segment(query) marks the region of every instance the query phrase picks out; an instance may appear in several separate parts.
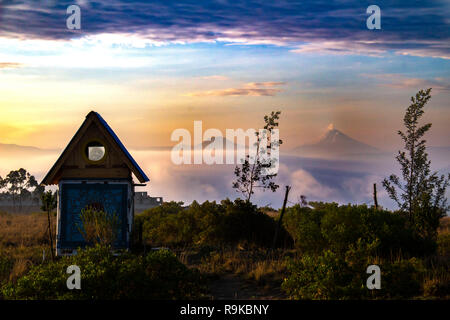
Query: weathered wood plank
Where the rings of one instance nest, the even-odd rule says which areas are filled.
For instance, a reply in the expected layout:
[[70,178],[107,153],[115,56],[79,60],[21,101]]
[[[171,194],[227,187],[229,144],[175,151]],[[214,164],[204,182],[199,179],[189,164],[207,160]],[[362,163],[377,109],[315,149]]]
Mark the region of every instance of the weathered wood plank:
[[81,169],[67,169],[62,172],[61,178],[131,178],[131,171],[127,168],[87,168]]

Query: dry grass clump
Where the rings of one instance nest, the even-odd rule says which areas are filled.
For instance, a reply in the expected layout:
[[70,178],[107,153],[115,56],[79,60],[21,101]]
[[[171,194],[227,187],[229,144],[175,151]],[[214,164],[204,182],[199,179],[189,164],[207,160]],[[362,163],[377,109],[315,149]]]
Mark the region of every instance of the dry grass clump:
[[446,233],[450,233],[450,218],[449,216],[445,216],[447,217],[442,218],[440,222],[440,227],[439,225],[438,232],[441,234]]
[[16,259],[13,265],[12,269],[10,273],[9,280],[15,282],[15,280],[19,278],[20,276],[24,275],[32,263],[29,259],[28,259],[18,258],[20,259]]
[[[42,262],[44,249],[48,258],[50,254],[48,242],[47,219],[47,215],[42,213],[28,214],[10,214],[2,213],[0,216],[0,283],[7,281],[14,281],[19,277],[26,273],[30,266]],[[56,227],[55,218],[53,218],[53,231]]]
[[425,298],[439,298],[450,299],[450,274],[448,271],[448,260],[444,261],[440,259],[435,259],[435,261],[431,261],[431,265],[428,269],[424,278],[423,285],[423,293]]
[[253,282],[261,286],[280,286],[283,279],[287,273],[287,264],[286,257],[294,255],[293,251],[280,249],[273,251],[265,249],[240,250],[238,246],[234,248],[212,250],[199,255],[198,253],[186,251],[182,251],[178,255],[181,261],[190,266],[198,269],[201,273],[208,274],[212,276],[221,276],[225,274],[233,274],[240,277],[245,280]]
[[[37,213],[36,214],[18,215],[20,214],[15,215],[9,214],[0,216],[0,247],[10,247],[31,246],[47,244],[47,218],[45,214]],[[55,219],[53,219],[53,228],[55,228]]]
[[[296,255],[295,250],[280,249],[272,250],[265,248],[248,248],[244,243],[233,248],[210,248],[206,247],[195,250],[191,249],[185,249],[180,251],[177,255],[182,262],[192,268],[196,268],[203,274],[209,277],[211,281],[211,291],[213,295],[216,291],[217,296],[226,299],[252,299],[254,298],[283,299],[287,298],[286,294],[281,290],[281,284],[288,273],[287,268],[287,257],[292,257]],[[231,294],[230,288],[239,293],[236,297]]]
[[441,219],[440,228],[439,226],[438,232],[438,236],[437,243],[438,247],[437,252],[438,250],[438,255],[441,259],[442,260],[447,262],[450,261],[450,217],[446,217]]

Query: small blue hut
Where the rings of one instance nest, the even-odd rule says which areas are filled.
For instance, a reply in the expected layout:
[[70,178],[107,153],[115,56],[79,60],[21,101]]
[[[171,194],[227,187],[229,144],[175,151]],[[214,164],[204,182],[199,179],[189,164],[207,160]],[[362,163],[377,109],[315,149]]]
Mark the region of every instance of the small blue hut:
[[149,179],[133,158],[108,124],[97,112],[91,111],[60,156],[56,162],[41,182],[44,185],[53,185],[58,184],[56,251],[57,255],[66,255],[75,254],[78,247],[84,247],[86,244],[80,231],[80,213],[84,208],[93,207],[119,217],[120,226],[114,248],[130,248],[130,234],[132,229],[134,216],[134,184],[132,174],[138,179],[141,184],[149,181]]

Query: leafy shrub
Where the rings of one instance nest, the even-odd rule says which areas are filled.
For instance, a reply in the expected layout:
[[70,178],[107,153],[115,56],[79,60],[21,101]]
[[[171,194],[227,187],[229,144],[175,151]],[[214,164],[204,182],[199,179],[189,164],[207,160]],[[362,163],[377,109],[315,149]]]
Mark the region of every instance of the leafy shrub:
[[[234,243],[243,241],[263,246],[270,246],[272,243],[277,225],[276,220],[262,212],[249,202],[238,199],[233,202],[227,199],[221,202],[224,212],[221,223],[219,223],[217,233],[218,237],[217,241],[225,243]],[[285,231],[281,230],[280,238],[283,239],[286,235]]]
[[422,260],[415,258],[409,259],[399,259],[391,263],[387,263],[380,266],[382,273],[382,292],[386,298],[411,298],[420,295],[422,291],[422,283],[425,270]]
[[[366,244],[360,241],[357,246],[351,246],[344,255],[337,254],[330,250],[326,250],[322,255],[304,255],[297,261],[291,260],[288,267],[290,274],[283,282],[282,287],[293,299],[352,299],[375,298],[383,299],[410,298],[421,294],[421,285],[424,272],[424,268],[421,260],[414,258],[408,259],[401,259],[391,262],[370,256],[377,243]],[[381,272],[381,290],[369,290],[366,286],[367,279],[370,275],[366,273],[367,267],[372,264],[380,265]]]
[[[144,256],[125,253],[118,256],[113,255],[108,247],[95,246],[97,247],[81,250],[76,256],[64,257],[55,261],[32,267],[28,274],[18,279],[16,284],[9,283],[2,288],[3,295],[7,299],[193,299],[201,297],[203,291],[202,281],[197,272],[192,271],[180,262],[175,255],[165,250],[151,252]],[[81,273],[81,290],[69,290],[65,284],[69,276],[66,271],[69,265],[76,265],[80,267]]]
[[321,220],[325,212],[322,210],[314,210],[308,207],[302,207],[298,204],[291,207],[287,208],[283,222],[284,226],[293,239],[295,247],[303,253],[308,253],[321,252],[326,246],[326,240],[323,236],[321,230]]
[[360,240],[358,240],[356,245],[351,245],[343,256],[330,250],[325,250],[322,254],[318,255],[305,254],[298,260],[290,260],[288,265],[289,277],[284,280],[282,287],[293,299],[355,299],[360,298],[366,295],[368,290],[365,288],[366,270],[367,266],[372,264],[373,260],[370,256],[377,244],[376,242],[368,244]]
[[351,244],[356,244],[359,238],[368,243],[378,241],[377,254],[386,257],[399,254],[412,256],[432,254],[436,249],[433,243],[417,237],[412,230],[407,227],[407,221],[403,215],[383,210],[375,210],[364,205],[345,205],[339,206],[335,203],[312,203],[314,209],[297,205],[287,209],[284,225],[294,240],[297,248],[303,253],[318,254],[327,249],[343,254]]
[[[143,225],[143,238],[155,245],[182,246],[191,245],[230,245],[243,242],[265,246],[271,246],[277,224],[276,220],[260,211],[257,207],[249,202],[238,199],[233,202],[227,199],[219,203],[207,201],[201,204],[195,201],[187,208],[183,208],[181,204],[172,202],[149,210],[137,217],[137,222]],[[285,239],[287,235],[283,228],[280,235],[280,239]]]
[[168,245],[176,243],[181,243],[187,241],[179,231],[181,223],[177,218],[180,217],[183,210],[182,203],[170,202],[166,202],[160,206],[147,210],[143,213],[136,216],[135,221],[136,226],[142,226],[143,239],[149,241],[153,244],[158,245]]
[[[387,298],[391,299],[416,297],[426,290],[427,295],[445,296],[448,285],[448,278],[432,273],[429,280],[424,285],[424,277],[427,272],[424,262],[417,257],[430,256],[436,252],[436,247],[441,258],[446,256],[448,242],[444,233],[438,237],[438,246],[428,239],[420,237],[409,226],[407,218],[402,213],[371,209],[365,205],[339,205],[335,203],[310,203],[314,208],[304,207],[298,205],[288,208],[284,223],[285,227],[292,236],[296,246],[303,255],[300,259],[289,262],[289,275],[283,283],[283,288],[294,299],[334,299]],[[371,263],[381,267],[381,290],[367,290],[366,285],[367,275],[366,270]],[[428,262],[428,268],[433,266]]]
[[328,250],[322,255],[316,256],[305,254],[297,262],[291,261],[288,265],[288,271],[292,274],[284,280],[282,287],[293,299],[334,299],[339,297],[337,285],[344,274],[345,264],[332,252]]

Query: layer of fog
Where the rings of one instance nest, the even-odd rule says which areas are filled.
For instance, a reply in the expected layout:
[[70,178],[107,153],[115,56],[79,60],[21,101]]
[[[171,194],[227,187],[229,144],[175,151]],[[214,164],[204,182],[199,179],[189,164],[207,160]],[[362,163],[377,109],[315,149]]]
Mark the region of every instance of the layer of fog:
[[[307,158],[281,154],[280,159],[280,166],[276,181],[280,186],[277,192],[273,193],[269,191],[263,192],[258,187],[252,201],[262,206],[267,205],[278,208],[282,205],[284,186],[288,185],[292,186],[289,200],[289,204],[298,202],[300,195],[305,195],[308,200],[344,203],[366,203],[371,205],[373,201],[372,192],[374,183],[377,183],[379,204],[388,208],[394,208],[393,203],[388,198],[380,182],[391,173],[399,173],[399,168],[394,158],[395,154],[389,154],[371,159],[352,161],[346,161]],[[218,201],[227,198],[244,197],[231,187],[234,179],[234,165],[223,165],[189,164],[175,165],[171,160],[170,150],[130,150],[130,152],[150,178],[150,182],[144,187],[138,187],[136,191],[146,191],[152,196],[163,197],[165,201],[181,201],[188,204],[195,200],[202,202],[207,200]],[[33,174],[40,181],[60,155],[53,151],[46,153],[12,155],[14,154],[0,154],[0,176],[4,177],[9,171],[23,167]],[[444,173],[449,171],[447,153],[444,158],[440,154],[431,159],[438,165],[433,169],[441,169]]]

